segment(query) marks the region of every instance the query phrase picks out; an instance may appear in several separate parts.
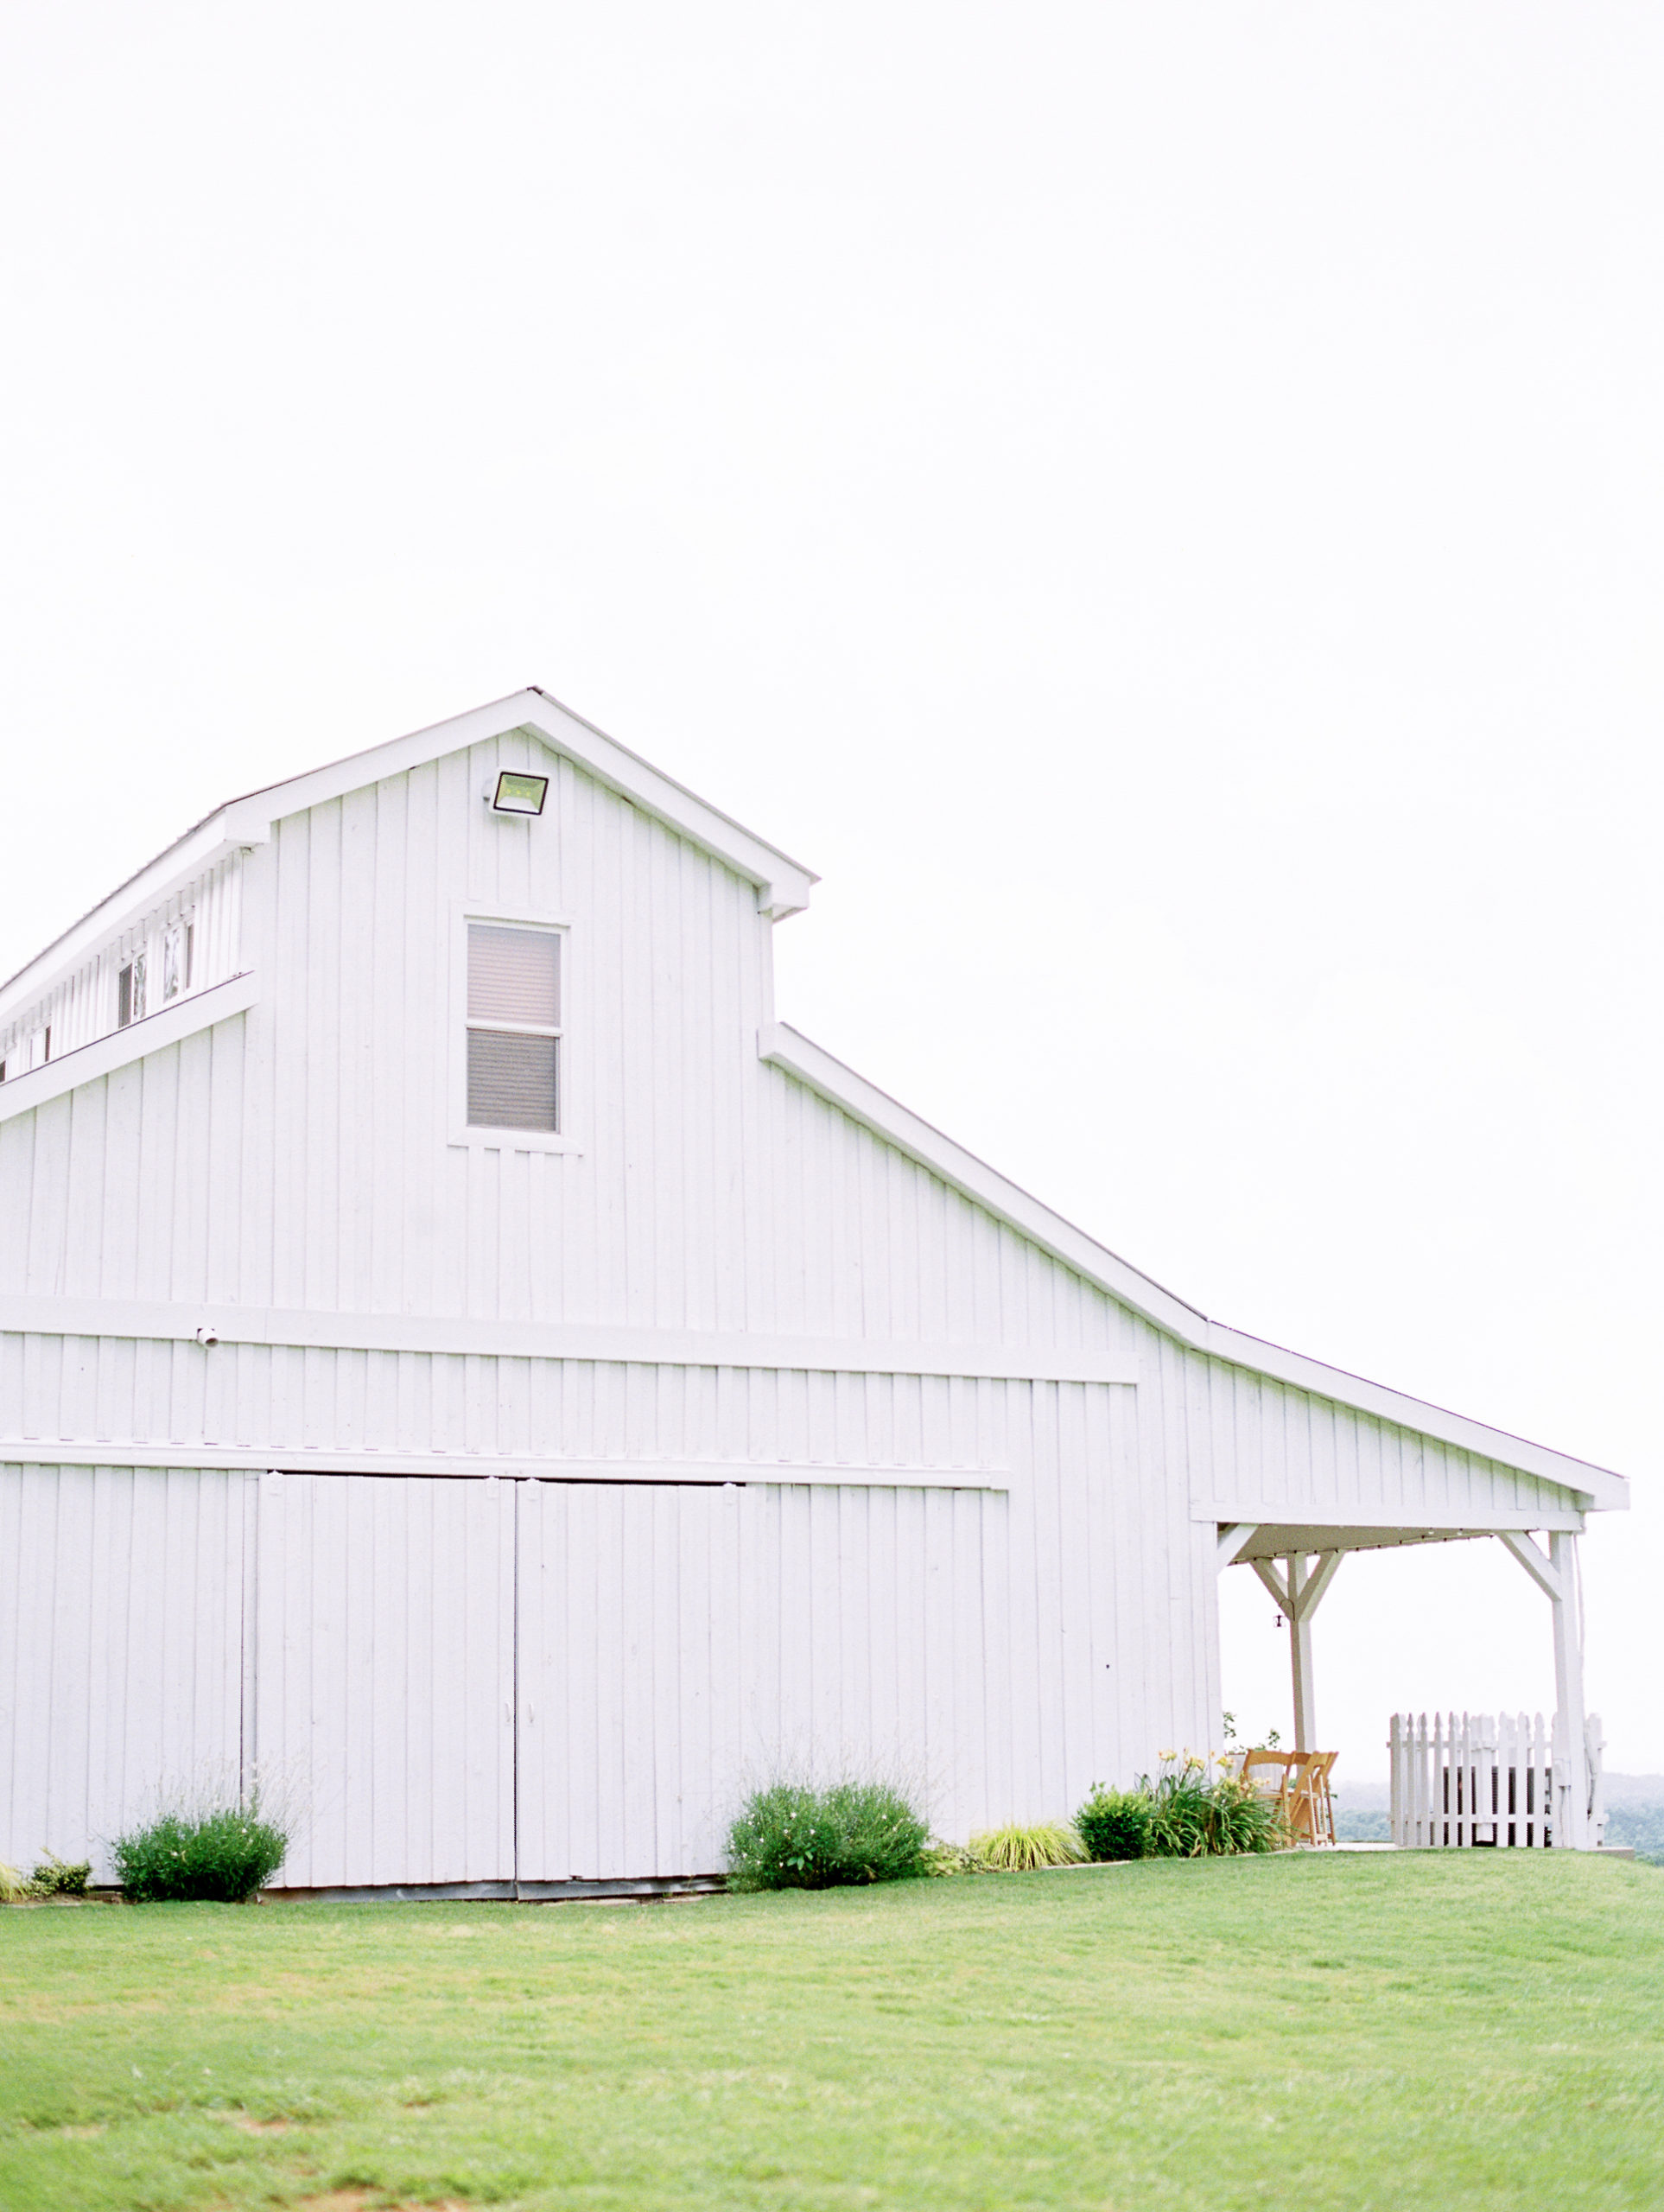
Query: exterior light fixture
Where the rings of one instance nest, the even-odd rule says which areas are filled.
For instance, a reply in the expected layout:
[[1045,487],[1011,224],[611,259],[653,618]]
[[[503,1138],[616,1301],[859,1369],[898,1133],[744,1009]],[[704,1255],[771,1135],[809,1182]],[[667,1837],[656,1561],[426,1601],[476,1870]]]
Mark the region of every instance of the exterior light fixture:
[[530,817],[540,817],[544,808],[549,780],[548,777],[505,770],[499,773],[493,793],[487,793],[493,812]]

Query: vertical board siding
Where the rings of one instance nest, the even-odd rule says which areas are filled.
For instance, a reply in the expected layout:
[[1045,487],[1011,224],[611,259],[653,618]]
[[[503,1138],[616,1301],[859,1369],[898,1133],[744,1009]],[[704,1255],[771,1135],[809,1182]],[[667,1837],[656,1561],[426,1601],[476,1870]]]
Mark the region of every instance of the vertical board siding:
[[[927,1804],[937,1828],[956,1836],[1013,1815],[1068,1809],[1102,1772],[1117,1771],[1117,1743],[1087,1720],[1043,1763],[1013,1743],[1007,1611],[1012,1510],[1004,1494],[841,1487],[430,1482],[417,1478],[289,1477],[261,1486],[256,1734],[260,1770],[307,1806],[306,1837],[283,1876],[298,1885],[518,1878],[528,1882],[707,1872],[721,1864],[723,1834],[746,1788],[780,1774],[892,1776]],[[457,1491],[471,1495],[477,1524],[471,1605],[458,1601],[464,1544],[454,1528],[448,1588],[436,1573],[435,1514],[455,1516]],[[493,1799],[489,1747],[502,1743],[511,1698],[517,1720],[515,1866],[505,1865],[501,1795]],[[1035,1668],[1056,1700],[1072,1657],[1043,1626]],[[446,1847],[423,1827],[423,1810],[442,1802],[471,1809]],[[517,1585],[510,1603],[502,1566],[505,1512],[516,1515]],[[1114,1638],[1108,1617],[1078,1630],[1094,1654]],[[459,1684],[446,1718],[435,1701],[441,1680]],[[478,1564],[481,1540],[497,1563],[498,1581]]]
[[[1070,1811],[1094,1780],[1149,1764],[1159,1747],[1143,1715],[1096,1687],[1128,1640],[1115,1604],[1114,1558],[1134,1537],[1132,1469],[1084,1448],[1088,1419],[1111,1435],[1111,1409],[1086,1407],[1061,1454],[1056,1407],[1013,1385],[1032,1480],[1011,1492],[753,1483],[743,1486],[11,1469],[0,1491],[13,1587],[7,1594],[6,1840],[20,1856],[47,1846],[74,1857],[167,1791],[232,1790],[255,1782],[293,1817],[295,1840],[279,1881],[301,1887],[703,1872],[720,1864],[725,1827],[747,1787],[780,1774],[892,1776],[921,1800],[942,1834]],[[1083,1492],[1090,1538],[1081,1567],[1061,1575],[1069,1494]],[[1054,1562],[1033,1605],[1013,1603],[1038,1558]]]
[[[253,966],[262,996],[251,1012],[0,1126],[0,1277],[45,1294],[232,1300],[253,1305],[956,1339],[1014,1347],[1055,1343],[1126,1349],[1132,1339],[1121,1309],[756,1055],[758,1025],[772,1013],[772,925],[757,912],[754,887],[518,732],[279,820],[269,844],[221,868],[195,893],[200,981]],[[456,910],[469,903],[568,919],[565,1118],[578,1150],[562,1155],[450,1143],[448,1084],[460,1009],[450,1002]],[[553,768],[546,816],[535,825],[493,817],[479,796],[500,767]]]
[[243,1547],[250,1485],[242,1476],[214,1472],[19,1465],[0,1469],[0,1859],[29,1868],[48,1850],[71,1861],[90,1857],[98,1880],[112,1878],[110,1844],[129,1826],[153,1815],[162,1804],[237,1793],[242,1771]]
[[308,1887],[505,1880],[513,1878],[513,1484],[467,1479],[289,1476],[262,1478],[257,1549],[253,1756],[261,1780],[297,1813],[297,1841],[279,1878],[283,1885]]
[[1480,1523],[1491,1514],[1564,1510],[1567,1493],[1547,1480],[1178,1345],[1152,1329],[1140,1354],[1140,1394],[1147,1399],[1159,1393],[1164,1414],[1172,1415],[1169,1452],[1188,1464],[1190,1497],[1197,1501],[1262,1504],[1266,1518],[1298,1522],[1305,1516],[1350,1518],[1362,1525],[1411,1521],[1423,1506],[1470,1514]]
[[[999,1789],[1010,1759],[1004,1705],[988,1695],[992,1648],[985,1634],[987,1589],[1004,1561],[1006,1502],[999,1495],[829,1488],[575,1484],[520,1484],[518,1866],[522,1883],[714,1871],[722,1866],[725,1833],[747,1789],[778,1777],[888,1776],[926,1803],[937,1827],[953,1834],[1005,1815]],[[875,1641],[893,1650],[898,1620],[908,1624],[901,1664],[873,1666]],[[874,1638],[874,1616],[888,1619],[888,1636]]]

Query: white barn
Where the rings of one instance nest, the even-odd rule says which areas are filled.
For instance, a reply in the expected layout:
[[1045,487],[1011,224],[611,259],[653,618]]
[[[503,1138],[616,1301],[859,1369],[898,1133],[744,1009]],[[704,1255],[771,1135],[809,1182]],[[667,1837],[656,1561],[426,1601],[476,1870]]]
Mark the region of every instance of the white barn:
[[1587,1512],[1624,1506],[1624,1480],[1209,1321],[775,1019],[771,931],[810,899],[811,874],[535,690],[220,807],[0,990],[0,1859],[93,1855],[165,1785],[276,1776],[306,1815],[282,1881],[299,1888],[549,1894],[571,1883],[650,1883],[714,1870],[737,1793],[778,1767],[899,1770],[919,1782],[941,1833],[1068,1811],[1096,1779],[1127,1780],[1170,1747],[1217,1740],[1217,1572],[1242,1559],[1289,1597],[1300,1728],[1311,1733],[1310,1612],[1348,1548],[1499,1534],[1552,1596],[1562,1709],[1581,1734],[1573,1548]]

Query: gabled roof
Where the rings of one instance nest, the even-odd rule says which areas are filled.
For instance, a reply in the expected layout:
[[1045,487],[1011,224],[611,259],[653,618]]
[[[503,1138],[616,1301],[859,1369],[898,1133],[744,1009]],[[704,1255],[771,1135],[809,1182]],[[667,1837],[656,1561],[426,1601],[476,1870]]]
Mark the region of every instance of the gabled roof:
[[1077,1274],[1184,1346],[1566,1488],[1594,1509],[1626,1510],[1629,1489],[1626,1478],[1253,1337],[1212,1320],[1155,1282],[790,1027],[776,1021],[759,1034],[759,1057],[802,1083]]
[[602,784],[720,860],[757,888],[759,910],[772,920],[804,909],[816,875],[580,717],[534,685],[495,702],[227,802],[202,820],[0,986],[0,1023],[50,989],[120,931],[234,849],[266,842],[275,823],[288,816],[501,734],[525,730]]

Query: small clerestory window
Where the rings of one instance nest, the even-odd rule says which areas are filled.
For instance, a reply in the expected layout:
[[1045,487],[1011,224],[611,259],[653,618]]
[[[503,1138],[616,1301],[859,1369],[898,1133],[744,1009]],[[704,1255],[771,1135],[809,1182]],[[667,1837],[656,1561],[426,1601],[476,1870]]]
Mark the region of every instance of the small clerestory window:
[[169,925],[163,937],[162,998],[166,1002],[192,988],[194,944],[194,922],[181,921]]
[[467,1121],[471,1128],[558,1132],[561,1126],[562,978],[560,931],[524,925],[471,922],[467,928]]
[[117,1027],[124,1027],[143,1017],[145,1010],[145,955],[139,953],[119,969],[117,981]]

